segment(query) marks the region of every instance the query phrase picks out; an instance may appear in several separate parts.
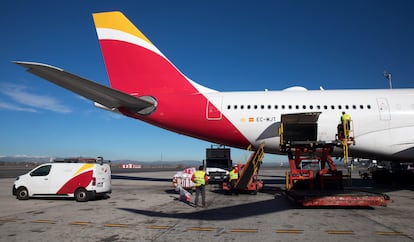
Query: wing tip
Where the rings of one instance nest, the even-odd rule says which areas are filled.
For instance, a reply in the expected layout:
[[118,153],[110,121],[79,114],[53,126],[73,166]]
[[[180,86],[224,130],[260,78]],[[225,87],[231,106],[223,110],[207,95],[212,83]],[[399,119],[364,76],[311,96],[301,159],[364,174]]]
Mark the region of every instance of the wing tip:
[[52,68],[61,71],[63,71],[63,69],[50,65],[42,63],[35,62],[21,61],[12,61],[12,63],[14,63],[23,67],[30,69],[34,67],[43,67]]

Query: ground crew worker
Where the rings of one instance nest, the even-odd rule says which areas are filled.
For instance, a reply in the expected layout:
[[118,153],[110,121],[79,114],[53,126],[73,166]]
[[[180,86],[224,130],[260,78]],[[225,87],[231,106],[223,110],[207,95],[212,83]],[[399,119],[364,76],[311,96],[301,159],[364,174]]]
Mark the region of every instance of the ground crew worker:
[[350,122],[351,118],[349,114],[348,114],[343,111],[341,117],[341,121],[344,128],[344,135],[347,136],[349,135],[350,126]]
[[235,188],[237,181],[239,177],[238,171],[239,173],[238,166],[236,165],[234,165],[229,173],[229,181],[230,191],[232,195],[235,191]]
[[208,184],[208,177],[205,172],[204,170],[204,166],[200,166],[198,170],[193,175],[191,179],[196,185],[196,194],[195,201],[194,201],[196,208],[198,205],[198,199],[201,192],[202,203],[202,206],[204,207],[206,206],[205,201],[205,185]]

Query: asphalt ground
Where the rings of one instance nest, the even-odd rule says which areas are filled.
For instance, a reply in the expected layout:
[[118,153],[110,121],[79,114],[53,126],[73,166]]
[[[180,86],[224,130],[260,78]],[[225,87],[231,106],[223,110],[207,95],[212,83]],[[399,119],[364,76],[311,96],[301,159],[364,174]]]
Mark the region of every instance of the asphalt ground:
[[112,187],[114,192],[107,198],[83,203],[79,203],[71,199],[32,199],[25,201],[18,201],[11,193],[14,178],[0,178],[0,241],[306,241],[414,241],[414,197],[413,188],[399,185],[376,185],[370,180],[361,180],[355,176],[352,182],[352,188],[385,193],[394,201],[385,207],[343,208],[302,208],[291,202],[284,194],[284,170],[261,169],[261,177],[265,183],[265,189],[256,195],[244,194],[230,196],[223,194],[218,185],[211,184],[207,186],[207,208],[197,208],[179,199],[179,194],[173,189],[171,179],[175,171],[153,171],[125,173],[113,172]]

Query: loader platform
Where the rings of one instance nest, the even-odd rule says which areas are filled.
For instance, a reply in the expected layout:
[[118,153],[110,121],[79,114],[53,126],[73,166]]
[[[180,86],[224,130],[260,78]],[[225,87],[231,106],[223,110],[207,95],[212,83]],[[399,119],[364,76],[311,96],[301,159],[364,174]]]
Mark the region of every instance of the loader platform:
[[387,204],[391,202],[390,197],[384,194],[371,193],[363,191],[351,190],[340,190],[342,191],[334,190],[291,190],[286,192],[288,198],[299,205],[306,207],[362,207],[383,206],[387,206]]
[[[331,156],[335,147],[343,148],[344,153],[344,163],[347,167],[348,153],[348,146],[356,143],[349,126],[339,126],[338,133],[335,140],[320,140],[318,137],[318,120],[320,113],[296,113],[290,114],[282,115],[279,129],[280,143],[280,149],[286,152],[288,156],[290,171],[286,171],[286,193],[288,197],[296,203],[303,206],[308,207],[334,206],[339,207],[360,207],[385,206],[391,201],[387,195],[354,190],[344,190],[343,183],[343,175],[342,171],[337,169],[336,165]],[[351,173],[349,169],[347,177],[351,180]]]

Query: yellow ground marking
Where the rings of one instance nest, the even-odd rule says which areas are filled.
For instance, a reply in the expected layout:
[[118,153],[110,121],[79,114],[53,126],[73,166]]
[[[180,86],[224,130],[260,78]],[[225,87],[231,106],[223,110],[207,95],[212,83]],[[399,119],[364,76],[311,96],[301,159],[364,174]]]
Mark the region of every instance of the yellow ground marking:
[[47,220],[35,220],[30,222],[35,223],[42,223],[51,224],[55,224],[56,222],[57,221]]
[[298,234],[302,234],[303,232],[303,230],[298,230],[294,229],[288,230],[290,229],[283,229],[279,230],[275,230],[276,233],[285,233]]
[[327,230],[326,232],[329,234],[353,234],[355,233],[351,230]]
[[18,222],[16,221],[20,220],[22,219],[12,218],[2,218],[4,219],[0,219],[0,223],[13,222]]
[[404,233],[400,232],[390,232],[379,231],[375,232],[377,235],[390,236],[407,236]]
[[152,225],[150,226],[146,226],[147,229],[168,229],[172,227],[170,226],[160,226]]
[[236,232],[251,233],[256,233],[259,231],[256,229],[231,229],[230,232]]
[[68,223],[71,225],[83,225],[83,226],[91,224],[91,222],[77,221],[72,222]]
[[104,227],[113,227],[126,228],[130,225],[126,224],[114,224],[110,223],[108,224],[104,224]]
[[193,228],[189,228],[188,230],[197,231],[215,231],[216,229],[217,228],[205,227],[191,227]]

